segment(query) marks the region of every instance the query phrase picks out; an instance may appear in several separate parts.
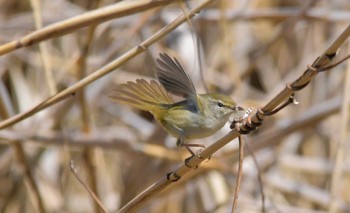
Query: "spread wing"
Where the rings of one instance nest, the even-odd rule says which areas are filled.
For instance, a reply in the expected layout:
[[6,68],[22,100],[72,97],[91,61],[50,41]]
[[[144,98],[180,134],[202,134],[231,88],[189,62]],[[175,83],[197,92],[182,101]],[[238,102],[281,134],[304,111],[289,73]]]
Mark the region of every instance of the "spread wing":
[[173,100],[163,87],[155,81],[148,82],[143,79],[139,79],[135,82],[128,82],[117,87],[112,94],[108,95],[109,98],[114,101],[130,105],[139,109],[147,111],[151,111],[162,109],[162,105],[166,105],[173,104]]
[[172,58],[168,55],[164,53],[160,53],[159,56],[161,57],[156,60],[157,64],[155,70],[156,68],[156,77],[158,80],[164,87],[167,91],[173,94],[182,96],[186,98],[191,97],[191,98],[196,97],[196,90],[192,81],[176,58]]

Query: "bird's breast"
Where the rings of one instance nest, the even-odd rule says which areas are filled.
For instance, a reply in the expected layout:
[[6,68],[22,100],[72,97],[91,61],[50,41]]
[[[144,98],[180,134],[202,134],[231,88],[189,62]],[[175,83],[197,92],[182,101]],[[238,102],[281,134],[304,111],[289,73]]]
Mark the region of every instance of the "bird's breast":
[[160,122],[167,132],[174,136],[174,137],[186,139],[194,139],[206,137],[210,136],[217,132],[217,131],[223,127],[227,120],[228,119],[218,118],[214,116],[209,116],[204,114],[200,112],[196,113],[191,111],[178,109],[172,109],[165,113]]

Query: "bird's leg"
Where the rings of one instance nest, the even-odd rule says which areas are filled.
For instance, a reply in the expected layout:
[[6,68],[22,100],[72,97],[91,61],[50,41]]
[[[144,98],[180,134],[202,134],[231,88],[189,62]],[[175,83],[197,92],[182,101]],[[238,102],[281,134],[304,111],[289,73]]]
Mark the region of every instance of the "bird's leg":
[[205,145],[199,144],[189,144],[185,143],[184,139],[180,138],[178,138],[177,142],[177,146],[185,147],[190,153],[192,156],[195,155],[197,155],[189,148],[192,147],[198,147],[205,148]]

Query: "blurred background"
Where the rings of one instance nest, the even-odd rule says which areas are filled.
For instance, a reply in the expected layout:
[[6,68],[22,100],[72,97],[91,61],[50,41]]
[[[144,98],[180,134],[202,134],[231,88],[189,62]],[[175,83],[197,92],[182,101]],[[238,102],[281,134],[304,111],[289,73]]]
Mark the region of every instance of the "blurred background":
[[[302,0],[231,1],[217,0],[195,16],[190,23],[185,23],[154,44],[143,53],[125,63],[122,67],[90,84],[70,97],[36,114],[14,126],[0,131],[0,212],[102,212],[87,191],[74,175],[70,168],[71,161],[77,174],[90,189],[95,192],[108,211],[115,212],[142,191],[180,165],[189,154],[185,149],[176,147],[176,139],[171,137],[156,123],[151,114],[112,102],[106,97],[118,84],[133,81],[139,78],[150,79],[154,77],[154,62],[160,52],[164,52],[179,59],[193,79],[199,92],[205,92],[205,85],[212,91],[224,93],[234,98],[241,107],[261,107],[284,88],[285,84],[294,80],[311,64],[346,27],[350,19],[350,6],[348,1]],[[277,114],[266,119],[262,127],[244,138],[254,152],[263,182],[258,181],[258,168],[247,150],[244,162],[242,184],[239,195],[238,212],[261,212],[263,187],[266,212],[350,212],[349,146],[349,111],[343,100],[348,100],[349,92],[345,89],[348,67],[345,63],[332,70],[318,75],[308,86],[296,95],[299,104],[287,107]],[[0,115],[2,120],[27,110],[77,82],[133,48],[181,15],[186,8],[177,2],[171,4],[87,27],[57,38],[46,40],[38,45],[19,49],[0,57]],[[237,176],[238,144],[236,139],[221,149],[198,168],[141,206],[138,212],[230,212],[235,184]],[[18,39],[39,28],[118,2],[110,0],[58,0],[54,1],[0,0],[0,45]],[[208,145],[231,130],[227,126],[213,136],[193,142]],[[347,42],[339,52],[339,59],[350,51]],[[188,1],[188,7],[194,7],[200,1]]]

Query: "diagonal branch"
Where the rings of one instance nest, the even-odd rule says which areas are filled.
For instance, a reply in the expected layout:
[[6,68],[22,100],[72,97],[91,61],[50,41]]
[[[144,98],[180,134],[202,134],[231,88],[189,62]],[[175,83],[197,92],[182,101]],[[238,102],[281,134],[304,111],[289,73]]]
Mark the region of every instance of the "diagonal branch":
[[0,56],[20,48],[30,46],[38,43],[42,41],[57,37],[62,36],[75,31],[79,29],[87,26],[100,24],[107,21],[112,19],[129,15],[140,12],[162,5],[167,5],[175,0],[159,0],[155,1],[151,0],[140,0],[136,1],[125,1],[114,4],[113,5],[94,10],[72,18],[59,22],[50,25],[39,30],[33,32],[15,41],[4,44],[0,46]]
[[72,173],[73,173],[76,178],[82,185],[87,191],[91,197],[92,197],[99,207],[104,211],[102,212],[108,213],[108,211],[96,194],[88,185],[84,183],[84,182],[80,177],[78,173],[78,169],[75,165],[74,161],[72,159],[70,162],[70,169]]
[[198,13],[205,7],[209,4],[215,0],[206,0],[200,2],[197,6],[192,9],[188,11],[188,14],[182,14],[169,24],[147,39],[118,58],[114,60],[98,70],[94,72],[88,76],[82,79],[73,85],[40,103],[27,111],[23,112],[1,122],[0,125],[0,130],[15,124],[60,101],[72,95],[75,95],[76,92],[94,81],[111,72],[118,68],[126,62],[132,58],[138,55],[146,50],[147,48],[172,31],[187,20],[187,17],[192,17]]
[[[209,146],[200,153],[185,160],[184,164],[175,170],[167,174],[167,176],[158,181],[142,192],[123,207],[118,213],[130,212],[135,210],[146,201],[171,184],[181,179],[181,177],[199,166],[199,164],[209,157],[218,150],[242,134],[235,129],[234,129],[223,137]],[[342,33],[329,47],[322,55],[317,58],[310,68],[309,68],[297,79],[293,82],[289,84],[285,88],[263,107],[261,109],[262,112],[266,114],[273,111],[294,93],[295,91],[303,89],[317,74],[317,68],[327,66],[332,60],[340,47],[350,35],[350,24]],[[257,113],[251,117],[251,122],[245,121],[246,124],[241,128],[244,130],[249,129],[249,124],[254,123],[260,123],[265,116],[263,113]]]

